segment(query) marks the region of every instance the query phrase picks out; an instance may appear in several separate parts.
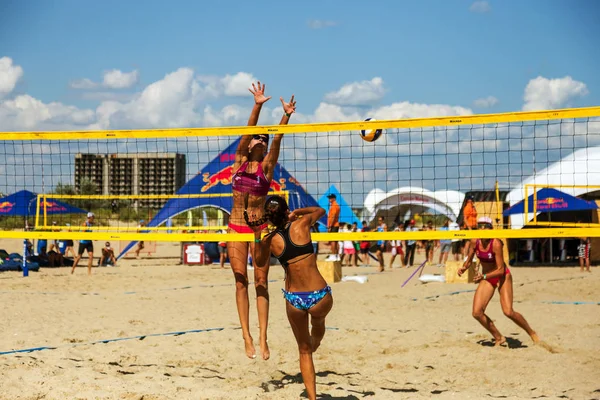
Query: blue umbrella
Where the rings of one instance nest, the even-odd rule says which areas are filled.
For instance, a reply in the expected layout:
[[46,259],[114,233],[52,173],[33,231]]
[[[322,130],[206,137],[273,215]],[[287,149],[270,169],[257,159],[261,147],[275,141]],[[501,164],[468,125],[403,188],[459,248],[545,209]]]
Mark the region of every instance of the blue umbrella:
[[[548,213],[566,211],[574,211],[598,209],[598,205],[594,202],[578,198],[553,188],[542,188],[537,192],[536,197],[537,203],[535,208],[537,213],[548,212]],[[503,215],[507,216],[515,214],[525,214],[525,201],[523,200],[504,210]],[[528,197],[527,213],[533,213],[534,209],[534,196],[533,194]],[[553,250],[552,240],[550,240],[550,254]],[[548,214],[548,220],[551,221],[551,214]],[[550,265],[553,262],[551,258]]]
[[[536,212],[549,212],[572,211],[598,209],[598,205],[594,202],[584,200],[570,195],[555,189],[549,188],[543,188],[536,193],[537,201]],[[504,211],[502,215],[507,216],[515,214],[521,214],[525,213],[524,199]],[[534,207],[534,196],[533,194],[528,197],[528,213],[533,213]]]
[[[31,192],[26,190],[22,190],[0,199],[0,216],[22,216],[26,218],[35,215],[37,204],[37,194]],[[56,200],[46,196],[45,203],[41,198],[40,203],[40,212],[42,213],[45,206],[46,214],[60,214],[87,213],[84,210]],[[24,243],[23,272],[23,276],[28,276],[27,255],[27,241],[25,238]]]

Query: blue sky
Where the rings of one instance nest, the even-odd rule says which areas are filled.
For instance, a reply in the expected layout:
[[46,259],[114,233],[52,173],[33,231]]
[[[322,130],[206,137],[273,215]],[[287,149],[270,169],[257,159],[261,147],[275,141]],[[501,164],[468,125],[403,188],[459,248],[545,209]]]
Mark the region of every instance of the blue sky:
[[[0,17],[0,56],[10,57],[24,72],[14,93],[26,93],[46,103],[55,101],[84,108],[95,108],[97,102],[82,99],[82,93],[69,88],[69,82],[83,78],[100,81],[103,71],[118,69],[124,72],[139,70],[139,81],[129,91],[139,90],[181,67],[191,67],[196,74],[220,76],[245,71],[266,82],[270,94],[277,96],[296,93],[300,112],[309,113],[315,109],[325,94],[336,90],[348,83],[382,77],[386,94],[374,105],[405,101],[414,103],[458,105],[471,108],[476,112],[495,112],[519,110],[523,105],[523,92],[529,80],[541,76],[552,79],[568,76],[585,84],[589,94],[571,99],[568,105],[581,106],[600,104],[599,54],[595,50],[600,32],[600,5],[593,1],[487,1],[479,12],[469,11],[474,1],[379,1],[368,6],[362,1],[306,1],[301,4],[275,1],[248,2],[162,1],[127,2],[119,1],[5,1]],[[490,96],[499,101],[491,108],[474,107],[473,101]],[[218,99],[214,104],[229,102],[247,103],[250,99]]]
[[[296,2],[264,1],[255,2],[161,1],[27,1],[5,0],[0,4],[0,131],[25,130],[68,130],[245,125],[252,102],[246,87],[256,78],[267,83],[267,94],[274,97],[263,110],[260,124],[277,123],[281,114],[278,97],[295,94],[299,107],[291,123],[354,120],[366,118],[389,119],[600,105],[600,54],[596,51],[600,34],[600,3],[593,1],[528,0],[450,1],[347,1],[329,0]],[[425,179],[416,176],[379,185],[385,190]],[[196,157],[188,172],[192,174],[204,165],[205,159]],[[331,177],[319,183],[317,192],[340,178]],[[470,189],[443,183],[428,186]],[[294,157],[293,152],[283,152],[282,157]],[[523,171],[510,182],[533,171]],[[373,188],[365,186],[363,195]]]

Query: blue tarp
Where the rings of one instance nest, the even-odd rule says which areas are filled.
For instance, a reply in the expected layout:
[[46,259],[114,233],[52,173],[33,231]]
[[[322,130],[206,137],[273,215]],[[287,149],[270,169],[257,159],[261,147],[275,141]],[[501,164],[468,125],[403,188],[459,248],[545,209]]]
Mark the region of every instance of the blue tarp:
[[[0,199],[0,216],[22,216],[27,217],[36,215],[37,194],[31,192],[26,190],[22,190]],[[85,213],[87,212],[81,209],[48,197],[47,196],[45,205],[47,214],[60,214],[81,213]],[[40,213],[43,214],[44,206],[43,200],[40,200]]]
[[[193,194],[214,194],[216,197],[190,198],[177,198],[169,200],[147,225],[149,227],[159,226],[165,223],[169,218],[186,211],[201,207],[214,207],[219,208],[229,214],[232,207],[232,195],[221,196],[225,194],[232,194],[231,181],[236,151],[241,137],[232,143],[208,164],[193,178],[184,185],[177,193],[178,195]],[[287,191],[290,210],[307,207],[319,206],[315,199],[307,193],[297,180],[278,162],[275,168],[271,185],[271,191]],[[118,255],[119,259],[130,250],[136,242],[132,242]],[[325,216],[321,222],[326,224]]]
[[[596,203],[592,201],[587,201],[570,195],[555,189],[549,188],[542,188],[537,193],[537,204],[536,209],[537,213],[544,212],[575,211],[584,210],[599,209]],[[507,216],[515,214],[524,214],[525,206],[525,201],[523,200],[504,211],[502,215]],[[528,213],[533,213],[534,209],[534,196],[533,194],[528,197]]]
[[[327,215],[329,215],[329,210],[330,206],[328,197],[327,196],[331,194],[336,194],[336,201],[340,207],[340,213],[339,222],[352,223],[357,222],[359,231],[362,227],[362,221],[360,221],[351,208],[337,189],[333,184],[327,191],[319,200],[319,206],[323,208],[327,211]],[[320,231],[322,232],[326,231],[326,226],[319,226]]]

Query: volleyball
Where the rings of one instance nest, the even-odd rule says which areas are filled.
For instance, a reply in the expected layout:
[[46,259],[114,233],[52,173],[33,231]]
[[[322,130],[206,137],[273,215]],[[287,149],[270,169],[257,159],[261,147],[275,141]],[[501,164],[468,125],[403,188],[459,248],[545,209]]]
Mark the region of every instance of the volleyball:
[[[371,142],[375,141],[380,137],[382,133],[382,129],[368,129],[366,130],[361,130],[361,138],[367,142]],[[367,121],[375,121],[377,120],[372,118],[368,118],[364,120]]]

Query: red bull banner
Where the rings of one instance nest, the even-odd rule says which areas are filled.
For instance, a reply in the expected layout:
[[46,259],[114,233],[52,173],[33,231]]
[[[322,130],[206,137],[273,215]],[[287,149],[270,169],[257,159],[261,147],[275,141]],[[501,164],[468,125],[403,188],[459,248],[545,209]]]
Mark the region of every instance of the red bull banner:
[[5,202],[0,202],[0,214],[3,213],[7,213],[11,211],[15,204],[8,201],[3,201]]
[[64,206],[56,202],[45,200],[47,201],[41,201],[40,204],[40,213],[43,213],[45,209],[46,211],[47,212],[63,212],[67,210],[68,209]]
[[537,211],[540,212],[546,211],[565,210],[569,208],[568,202],[563,198],[557,198],[549,197],[545,199],[541,199],[537,201]]

